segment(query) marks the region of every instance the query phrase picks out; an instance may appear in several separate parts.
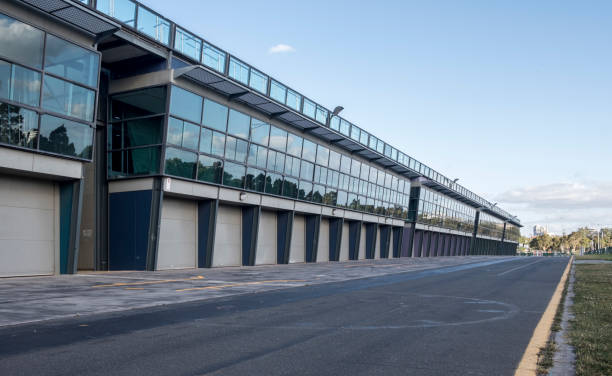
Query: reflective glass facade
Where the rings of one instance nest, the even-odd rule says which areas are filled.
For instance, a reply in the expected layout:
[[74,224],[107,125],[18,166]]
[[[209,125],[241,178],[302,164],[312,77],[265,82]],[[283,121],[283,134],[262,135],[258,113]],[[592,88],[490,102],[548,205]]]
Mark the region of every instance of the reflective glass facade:
[[100,61],[98,54],[51,34],[5,15],[0,14],[0,143],[75,158],[88,160],[92,159],[93,137],[93,124],[97,91]]
[[485,236],[501,240],[503,236],[504,226],[503,221],[487,213],[481,212],[479,218],[478,230],[477,235],[481,236]]
[[418,209],[416,221],[420,223],[468,233],[471,234],[474,230],[476,210],[474,208],[439,193],[426,187],[421,187],[419,195]]

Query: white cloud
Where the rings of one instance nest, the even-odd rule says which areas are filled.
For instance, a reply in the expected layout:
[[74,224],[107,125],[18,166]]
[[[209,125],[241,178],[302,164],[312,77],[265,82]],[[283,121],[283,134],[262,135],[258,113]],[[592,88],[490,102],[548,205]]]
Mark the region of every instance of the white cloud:
[[281,53],[285,53],[296,52],[295,48],[289,45],[285,44],[277,44],[277,45],[270,47],[268,51],[271,54]]

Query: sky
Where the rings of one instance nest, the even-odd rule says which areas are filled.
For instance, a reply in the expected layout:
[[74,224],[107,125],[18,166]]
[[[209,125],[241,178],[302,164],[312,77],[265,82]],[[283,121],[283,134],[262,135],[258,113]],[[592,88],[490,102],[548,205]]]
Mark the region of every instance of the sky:
[[326,107],[344,106],[343,117],[452,179],[459,178],[459,183],[520,218],[525,227],[522,232],[527,235],[535,224],[545,225],[553,233],[568,233],[581,226],[612,227],[612,1],[523,0],[349,1],[264,1],[140,0],[144,4]]

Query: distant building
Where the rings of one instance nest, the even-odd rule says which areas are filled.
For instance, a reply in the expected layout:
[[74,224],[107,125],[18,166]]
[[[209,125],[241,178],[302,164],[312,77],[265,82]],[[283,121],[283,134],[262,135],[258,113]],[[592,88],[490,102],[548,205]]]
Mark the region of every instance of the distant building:
[[546,234],[548,234],[548,231],[546,227],[539,225],[535,225],[533,228],[533,236],[538,236]]

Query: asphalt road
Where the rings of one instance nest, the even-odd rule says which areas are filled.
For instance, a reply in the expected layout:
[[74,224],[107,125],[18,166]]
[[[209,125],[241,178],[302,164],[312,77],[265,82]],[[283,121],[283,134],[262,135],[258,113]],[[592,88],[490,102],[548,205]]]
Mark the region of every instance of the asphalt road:
[[506,262],[473,264],[262,292],[122,312],[59,320],[0,329],[0,375],[370,375],[512,375],[549,300],[568,262],[568,258],[524,258]]

